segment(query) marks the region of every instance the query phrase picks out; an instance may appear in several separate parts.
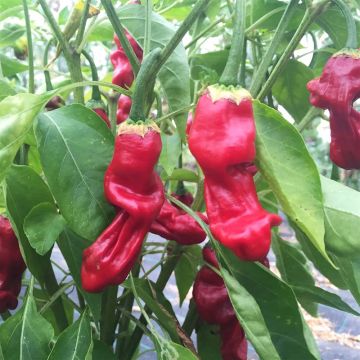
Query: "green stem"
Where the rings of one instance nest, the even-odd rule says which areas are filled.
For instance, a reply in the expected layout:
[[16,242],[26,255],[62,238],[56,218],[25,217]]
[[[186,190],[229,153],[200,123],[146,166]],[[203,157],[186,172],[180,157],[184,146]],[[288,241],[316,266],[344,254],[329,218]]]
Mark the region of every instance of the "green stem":
[[43,60],[44,72],[45,82],[46,86],[46,90],[49,91],[53,90],[53,86],[51,80],[50,73],[46,66],[48,63],[48,54],[50,50],[51,44],[52,46],[53,39],[50,39],[47,43],[44,52]]
[[339,181],[340,179],[340,173],[339,168],[336,164],[332,164],[331,179],[335,181]]
[[144,44],[144,48],[143,52],[144,56],[145,56],[150,53],[151,45],[151,34],[152,14],[152,1],[150,0],[146,0],[146,4],[145,7],[146,11],[145,15],[145,25]]
[[81,19],[78,31],[77,32],[76,38],[75,41],[75,46],[77,49],[77,53],[79,53],[79,55],[82,51],[82,49],[80,49],[80,45],[82,41],[84,35],[86,24],[88,18],[88,14],[90,6],[90,2],[89,0],[85,0],[85,2]]
[[305,115],[297,125],[296,127],[299,132],[302,132],[307,126],[314,118],[322,113],[322,110],[319,109],[314,107],[310,107],[310,108]]
[[104,342],[110,346],[112,346],[115,337],[115,333],[116,323],[115,313],[117,302],[117,296],[118,286],[112,286],[105,290],[102,296],[101,314],[100,327],[100,340]]
[[240,68],[239,80],[240,86],[245,87],[246,75],[246,67],[247,49],[247,40],[246,37],[243,46],[242,56]]
[[57,299],[61,297],[68,288],[74,285],[75,285],[75,283],[74,281],[70,281],[70,282],[66,284],[61,287],[54,293],[46,304],[41,308],[40,312],[41,314],[45,312],[48,308],[50,308]]
[[344,1],[340,0],[332,0],[338,7],[340,9],[344,16],[346,22],[347,28],[347,34],[348,32],[347,41],[345,47],[347,48],[356,49],[357,47],[357,31],[355,19],[352,14],[351,10],[347,4]]
[[[59,297],[52,303],[52,308],[59,330],[64,330],[69,325],[67,319],[63,302],[61,297]],[[44,285],[47,292],[50,296],[50,298],[58,292],[60,288],[58,284],[52,267],[50,266],[45,275]]]
[[[93,59],[89,54],[88,52],[83,49],[82,52],[82,53],[88,62],[90,66],[91,70],[92,78],[93,81],[98,81],[99,79],[98,75],[97,68]],[[92,88],[92,99],[100,101],[101,99],[101,94],[98,86],[96,85],[95,84]]]
[[111,128],[111,130],[115,138],[116,133],[117,119],[117,104],[119,97],[119,93],[114,92],[110,92],[110,94],[108,97],[108,105],[109,117]]
[[239,81],[238,76],[244,50],[245,37],[246,19],[246,0],[236,0],[235,11],[235,16],[233,32],[232,39],[232,43],[229,54],[227,62],[224,70],[220,78],[219,83],[227,86],[234,85],[238,85]]
[[30,20],[29,13],[28,5],[26,0],[23,0],[23,8],[25,20],[26,28],[26,32],[28,47],[28,60],[29,72],[28,87],[29,93],[33,93],[35,92],[34,71],[34,59],[33,48],[32,37]]
[[198,320],[198,315],[195,304],[193,300],[191,300],[189,304],[189,309],[185,318],[182,328],[189,337],[190,337],[195,327]]
[[323,10],[325,5],[327,5],[327,1],[320,2],[313,8],[308,8],[300,24],[288,45],[282,54],[279,60],[273,69],[269,77],[265,83],[261,90],[257,96],[258,99],[261,100],[265,97],[272,87],[279,73],[283,70],[287,63],[291,55],[298,45],[302,38],[305,33],[314,20]]
[[133,73],[134,71],[135,76],[139,73],[140,63],[128,39],[127,39],[125,30],[121,23],[111,2],[111,0],[101,0],[101,2],[113,27],[115,32],[118,37],[127,57],[129,60],[132,67]]
[[250,25],[245,31],[246,35],[247,35],[262,25],[262,24],[273,16],[280,12],[282,12],[285,8],[285,6],[281,6],[281,7],[276,8],[271,11],[267,13],[263,16]]
[[167,114],[155,120],[156,123],[161,123],[161,122],[173,117],[174,117],[181,114],[186,113],[190,110],[194,108],[196,106],[193,104],[190,105],[185,107]]
[[250,87],[250,92],[253,96],[257,95],[265,78],[269,67],[273,60],[273,57],[276,51],[279,46],[287,27],[295,12],[297,7],[298,0],[290,0],[283,14],[270,44],[261,62],[253,79],[252,83]]

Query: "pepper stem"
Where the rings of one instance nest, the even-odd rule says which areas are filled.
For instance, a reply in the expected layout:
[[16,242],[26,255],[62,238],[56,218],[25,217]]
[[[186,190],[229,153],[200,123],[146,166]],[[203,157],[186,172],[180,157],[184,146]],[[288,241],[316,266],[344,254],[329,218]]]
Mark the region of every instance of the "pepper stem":
[[[88,52],[83,49],[82,52],[82,53],[88,62],[90,66],[91,70],[92,80],[94,81],[98,81],[99,79],[97,69],[95,64],[92,58],[89,54]],[[95,84],[92,88],[92,99],[98,101],[102,100],[101,99],[101,94],[98,86],[96,85]]]
[[246,19],[246,0],[236,0],[235,10],[235,14],[234,27],[232,38],[232,43],[227,62],[224,70],[219,82],[224,85],[228,86],[233,84],[235,86],[239,84],[238,76],[242,58],[244,55],[244,45],[245,41]]

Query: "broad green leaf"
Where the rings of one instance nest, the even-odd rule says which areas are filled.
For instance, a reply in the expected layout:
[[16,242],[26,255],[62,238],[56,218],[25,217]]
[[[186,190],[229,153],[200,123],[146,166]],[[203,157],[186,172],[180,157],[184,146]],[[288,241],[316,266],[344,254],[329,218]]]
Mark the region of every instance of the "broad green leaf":
[[22,1],[20,0],[9,0],[5,1],[1,1],[0,4],[0,13],[8,9],[22,4]]
[[21,73],[27,70],[28,70],[28,65],[25,64],[17,60],[12,59],[8,57],[3,54],[0,54],[0,62],[4,76],[7,77],[13,76],[19,73]]
[[163,167],[167,174],[170,175],[173,171],[179,164],[179,157],[181,153],[181,140],[178,133],[171,135],[167,135],[163,133],[161,134],[162,144],[162,149],[159,160],[159,164]]
[[43,96],[21,93],[16,95],[7,97],[0,102],[0,181],[2,180],[8,167],[10,166],[26,135],[32,127],[33,121],[45,104],[49,98],[49,95],[43,95]]
[[268,359],[286,359],[299,360],[320,358],[313,338],[303,319],[294,294],[290,287],[262,265],[252,262],[240,261],[232,252],[221,246],[221,270],[230,298],[240,322],[244,329],[248,339],[253,345],[261,358]]
[[253,106],[257,132],[256,143],[257,156],[256,163],[266,180],[278,199],[284,211],[301,229],[309,238],[320,253],[330,262],[325,250],[324,237],[324,217],[320,179],[316,165],[307,150],[304,141],[298,131],[275,110],[255,100]]
[[91,354],[93,345],[92,338],[92,332],[89,318],[87,309],[85,310],[79,319],[62,332],[58,338],[47,360],[84,359],[90,359]]
[[[198,357],[187,348],[185,348],[185,347],[173,342],[170,342],[171,346],[176,350],[178,358],[177,356],[177,359],[180,360],[198,360]],[[169,360],[171,359],[167,359],[165,360]]]
[[292,116],[297,123],[303,118],[310,107],[309,94],[306,88],[306,84],[315,77],[312,70],[302,63],[295,60],[290,60],[287,64],[285,68],[278,77],[272,89],[274,95],[276,99]]
[[22,308],[15,315],[10,317],[5,323],[0,326],[0,342],[3,352],[4,358],[7,360],[33,360],[46,359],[50,351],[50,347],[49,345],[54,333],[52,326],[37,312],[36,305],[33,296],[29,294]]
[[[162,68],[159,74],[159,78],[163,91],[168,103],[170,113],[188,106],[190,103],[190,92],[189,69],[185,48],[180,44],[175,50]],[[122,23],[141,46],[143,47],[145,23],[145,7],[136,5],[121,6],[118,12],[118,16]],[[173,24],[167,21],[160,15],[152,13],[151,42],[151,49],[158,47],[163,48],[174,35],[176,29]],[[112,40],[113,36],[113,30],[109,22],[103,22],[96,27],[90,37],[90,40]],[[182,139],[185,143],[185,131],[187,114],[181,114],[175,118],[176,125]]]
[[[292,286],[313,287],[315,286],[315,282],[308,268],[306,259],[302,252],[295,245],[283,240],[275,234],[272,239],[272,247],[276,256],[276,265],[280,272],[282,278],[287,284]],[[298,299],[303,307],[313,316],[317,316],[317,304],[305,297],[300,297]],[[297,296],[296,290],[295,292]]]
[[16,24],[11,24],[6,26],[0,30],[0,47],[4,47],[9,46],[14,44],[16,40],[20,37],[25,33],[25,29],[23,26]]
[[0,342],[0,360],[5,360],[2,349],[1,344]]
[[52,193],[56,200],[62,215],[71,229],[88,240],[95,240],[107,225],[113,213],[113,208],[105,199],[103,191],[103,180],[105,171],[111,159],[113,151],[113,137],[106,125],[94,112],[81,105],[75,104],[42,114],[39,116],[35,132],[44,173]]
[[53,203],[53,199],[47,186],[42,179],[34,170],[27,166],[12,165],[9,169],[5,180],[6,188],[6,203],[9,216],[20,243],[27,266],[33,275],[42,283],[43,283],[50,266],[49,254],[42,256],[37,254],[30,244],[23,229],[25,218],[34,207],[42,203]]
[[198,351],[201,359],[212,360],[217,360],[221,359],[220,346],[221,348],[220,338],[218,334],[218,327],[207,324],[203,322],[196,328],[197,335],[197,339]]
[[180,301],[180,305],[182,304],[188,293],[194,281],[198,268],[202,261],[201,250],[201,246],[195,245],[191,246],[184,247],[184,250],[177,265],[175,269],[175,274],[176,284],[178,289]]
[[322,304],[354,315],[359,316],[360,314],[349,306],[349,305],[342,300],[340,296],[337,295],[315,286],[308,286],[306,287],[298,285],[300,286],[292,286],[292,288],[298,297],[306,299],[310,301]]
[[16,92],[10,84],[6,79],[0,79],[0,102],[5,98],[8,96],[11,96],[16,94]]
[[94,339],[93,341],[94,345],[92,354],[93,360],[97,359],[106,360],[116,360],[116,358],[110,347],[106,344],[101,341]]
[[325,241],[327,249],[339,257],[354,258],[359,257],[360,251],[359,231],[360,225],[360,192],[354,190],[342,184],[324,177],[321,177],[324,201],[324,207],[326,216],[325,221]]
[[61,215],[59,214],[55,205],[51,203],[41,203],[33,208],[24,220],[24,231],[31,245],[39,255],[45,255],[50,250],[65,227],[65,221]]
[[219,14],[220,10],[221,1],[219,0],[210,0],[210,1],[206,8],[206,14],[212,22],[213,21],[214,21]]
[[75,234],[69,229],[67,228],[63,231],[58,240],[58,244],[62,254],[63,255],[75,282],[86,302],[89,306],[95,321],[100,320],[101,304],[102,295],[89,293],[83,290],[81,282],[81,275],[82,254],[85,248],[91,245],[91,243]]

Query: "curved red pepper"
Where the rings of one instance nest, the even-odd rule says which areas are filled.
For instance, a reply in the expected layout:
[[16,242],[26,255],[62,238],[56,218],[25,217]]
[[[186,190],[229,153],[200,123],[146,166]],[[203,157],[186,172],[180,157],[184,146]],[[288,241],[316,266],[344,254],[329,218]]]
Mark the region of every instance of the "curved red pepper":
[[22,275],[26,268],[25,264],[20,251],[18,241],[14,232],[8,219],[7,219],[0,215],[0,313],[2,313],[9,309],[16,309],[18,302],[17,298],[21,288],[21,283]]
[[329,110],[330,114],[331,144],[330,142],[330,159],[337,165],[345,169],[360,169],[360,113],[353,108],[353,103],[360,95],[360,50],[352,50],[342,52],[331,57],[326,64],[320,77],[310,81],[306,86],[310,92],[310,100],[311,104],[317,107]]
[[[221,352],[223,360],[247,360],[247,343],[244,332],[239,322],[236,317],[234,310],[228,295],[223,279],[210,268],[205,265],[199,271],[195,280],[193,290],[193,296],[197,310],[201,319],[208,323],[220,326],[221,348]],[[203,252],[204,260],[218,269],[218,263],[214,251],[209,247],[204,247]]]
[[[112,82],[117,85],[126,88],[130,87],[134,79],[134,75],[132,69],[131,64],[125,53],[117,36],[115,34],[114,39],[117,45],[118,49],[110,54],[110,59],[113,65],[114,69]],[[132,37],[129,33],[126,33],[127,38],[128,38],[133,49],[136,55],[140,61],[142,61],[143,53],[142,49],[140,47]]]
[[206,210],[209,221],[210,229],[216,239],[229,248],[241,259],[253,261],[263,259],[269,251],[271,239],[271,227],[281,224],[281,219],[278,215],[269,213],[263,209],[258,199],[253,178],[254,169],[253,164],[255,157],[255,128],[251,95],[245,90],[212,86],[201,96],[197,105],[194,119],[189,136],[189,148],[203,170],[205,178],[204,183]]
[[[165,200],[158,216],[151,226],[150,232],[161,236],[166,239],[175,241],[184,245],[189,245],[201,243],[206,239],[206,234],[200,226],[191,216],[181,209],[171,204],[169,201]],[[205,218],[203,214],[199,213],[198,214],[203,220],[207,222],[206,216]]]
[[102,108],[94,108],[93,111],[99,115],[105,122],[109,128],[111,127],[109,118],[108,117],[106,111]]
[[138,125],[126,122],[119,126],[119,134],[116,139],[113,158],[105,174],[104,183],[105,195],[109,202],[118,207],[118,212],[112,223],[83,254],[82,274],[82,283],[85,290],[91,292],[99,292],[109,285],[116,285],[124,281],[135,262],[140,252],[144,238],[153,222],[159,213],[164,201],[164,193],[162,181],[154,169],[161,151],[161,138],[157,127],[154,123]]
[[132,102],[131,98],[125,95],[120,95],[117,106],[117,124],[119,124],[128,119],[132,103]]

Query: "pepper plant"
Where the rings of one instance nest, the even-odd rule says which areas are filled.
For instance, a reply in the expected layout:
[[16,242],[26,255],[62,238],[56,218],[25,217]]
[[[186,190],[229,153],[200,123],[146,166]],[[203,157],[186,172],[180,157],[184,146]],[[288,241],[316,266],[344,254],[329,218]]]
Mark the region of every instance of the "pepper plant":
[[[313,268],[337,288],[350,291],[355,301],[360,305],[359,268],[360,193],[346,185],[349,169],[355,177],[360,167],[360,116],[356,106],[360,93],[360,51],[356,46],[359,29],[357,2],[338,0],[253,0],[162,0],[120,1],[101,0],[53,1],[7,0],[0,4],[0,359],[166,359],[247,360],[250,347],[262,359],[321,359],[317,343],[303,315],[317,316],[318,303],[359,317],[359,313],[333,292],[316,285]],[[319,160],[305,135],[320,122],[330,121],[331,148]],[[332,172],[320,173],[325,162]],[[169,292],[176,281],[176,294]]]

